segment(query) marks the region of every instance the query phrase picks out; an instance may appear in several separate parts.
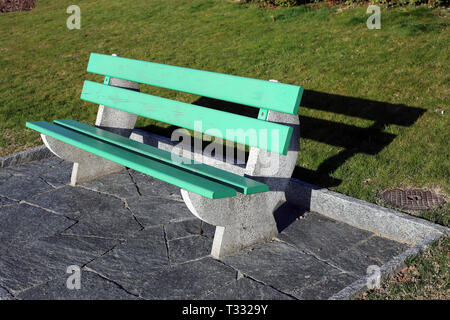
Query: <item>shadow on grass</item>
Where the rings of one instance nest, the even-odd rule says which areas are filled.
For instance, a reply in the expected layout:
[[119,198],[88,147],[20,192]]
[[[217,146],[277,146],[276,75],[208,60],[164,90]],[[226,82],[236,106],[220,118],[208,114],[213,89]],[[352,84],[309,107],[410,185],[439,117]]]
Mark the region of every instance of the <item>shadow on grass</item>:
[[[331,177],[331,174],[349,159],[359,153],[363,153],[371,155],[376,155],[393,141],[396,136],[392,134],[384,132],[384,126],[393,124],[408,127],[415,123],[420,116],[426,111],[425,109],[398,104],[394,104],[332,94],[310,90],[304,90],[300,111],[300,117],[301,139],[308,139],[334,146],[344,148],[341,152],[323,161],[316,170],[307,169],[297,165],[293,174],[294,178],[322,187],[328,188],[341,184],[342,180]],[[201,97],[192,104],[256,118],[258,114],[258,109],[252,107],[205,97]],[[373,121],[372,126],[365,128],[302,115],[302,108],[313,109]],[[149,126],[144,129],[170,138],[171,134],[177,127],[172,126],[165,128],[154,126]],[[204,142],[204,147],[211,142]],[[300,141],[300,153],[302,151]]]
[[323,111],[374,121],[370,127],[364,128],[300,115],[301,137],[344,148],[341,152],[323,161],[316,170],[311,170],[297,166],[292,176],[300,180],[326,188],[339,185],[342,181],[329,176],[348,159],[359,153],[375,155],[391,143],[396,136],[389,133],[383,132],[385,126],[393,124],[408,127],[415,123],[420,116],[426,111],[425,109],[398,104],[394,104],[358,98],[349,97],[310,90],[305,90],[302,100],[301,107]]

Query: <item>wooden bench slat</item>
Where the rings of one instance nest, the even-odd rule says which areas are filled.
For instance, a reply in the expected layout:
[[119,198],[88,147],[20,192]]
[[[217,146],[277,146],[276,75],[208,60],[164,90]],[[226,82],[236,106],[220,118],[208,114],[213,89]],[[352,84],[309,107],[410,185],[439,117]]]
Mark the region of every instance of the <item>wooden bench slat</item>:
[[74,120],[65,119],[63,120],[55,120],[54,123],[65,127],[113,144],[150,157],[188,170],[227,184],[238,191],[245,194],[251,194],[268,191],[269,187],[267,185],[251,179],[234,174],[230,172],[200,163],[192,163],[192,161],[186,158],[180,163],[173,163],[171,153],[167,151],[159,149],[155,147],[141,143],[96,127],[85,124]]
[[99,74],[155,86],[237,103],[286,113],[297,114],[304,87],[292,85],[219,73],[162,64],[125,58],[95,53],[92,52],[87,69],[88,72]]
[[213,181],[195,173],[187,171],[179,167],[170,165],[150,158],[143,155],[109,143],[105,142],[75,131],[53,124],[44,121],[26,122],[27,127],[86,151],[90,152],[104,158],[141,172],[179,187],[199,194],[212,199],[230,197],[236,195],[236,190],[226,185]]
[[[285,155],[287,153],[293,131],[292,127],[235,114],[168,99],[89,81],[85,81],[81,96],[81,99],[167,123],[188,129],[195,130],[194,121],[201,121],[202,126],[200,132],[217,137],[211,130],[215,129],[219,131],[224,139],[254,147]],[[246,132],[247,130],[256,132],[256,139],[250,139],[248,135],[244,134],[237,134],[239,130]],[[267,139],[259,139],[261,131],[267,133]],[[272,135],[276,136],[278,132],[278,141],[272,142]]]

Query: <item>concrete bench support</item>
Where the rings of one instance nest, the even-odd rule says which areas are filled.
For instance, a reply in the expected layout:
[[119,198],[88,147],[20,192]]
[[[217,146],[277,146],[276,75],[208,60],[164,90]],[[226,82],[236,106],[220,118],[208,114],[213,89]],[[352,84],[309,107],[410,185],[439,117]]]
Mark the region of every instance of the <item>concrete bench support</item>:
[[[77,185],[112,173],[122,171],[124,167],[116,163],[97,156],[48,136],[41,134],[42,139],[47,148],[60,158],[69,161],[74,162],[71,179],[71,185]],[[95,125],[101,128],[129,138],[135,125],[137,119],[137,115],[100,105],[98,111]],[[115,78],[111,78],[109,85],[139,91],[139,85],[138,83]]]
[[[244,174],[269,185],[271,191],[250,195],[239,194],[235,197],[220,199],[209,199],[189,191],[181,190],[182,196],[187,206],[194,215],[206,222],[216,226],[214,240],[211,255],[216,258],[220,258],[224,256],[238,251],[245,247],[269,240],[278,233],[273,212],[285,201],[285,191],[294,170],[299,150],[300,130],[298,115],[292,115],[269,110],[267,121],[291,125],[294,129],[288,153],[284,156],[255,148],[251,148]],[[226,170],[225,164],[222,169]]]

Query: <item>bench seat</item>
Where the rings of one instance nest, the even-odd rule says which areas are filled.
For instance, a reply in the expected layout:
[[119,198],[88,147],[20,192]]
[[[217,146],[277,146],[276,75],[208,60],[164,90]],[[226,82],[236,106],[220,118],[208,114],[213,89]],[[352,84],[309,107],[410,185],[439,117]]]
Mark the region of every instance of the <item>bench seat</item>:
[[194,192],[211,199],[217,199],[235,196],[237,192],[244,194],[253,194],[268,191],[269,187],[265,184],[236,174],[200,163],[193,163],[188,159],[178,162],[172,161],[171,153],[124,137],[114,133],[73,120],[68,119],[64,120],[55,120],[54,124],[44,121],[27,122],[26,126],[39,132],[109,160],[167,182],[184,189]]

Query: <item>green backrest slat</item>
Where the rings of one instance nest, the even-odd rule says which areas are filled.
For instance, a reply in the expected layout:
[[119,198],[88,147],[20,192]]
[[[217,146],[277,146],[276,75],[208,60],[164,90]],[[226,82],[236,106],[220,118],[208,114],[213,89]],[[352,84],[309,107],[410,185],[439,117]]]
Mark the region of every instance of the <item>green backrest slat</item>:
[[38,121],[34,122],[27,122],[26,126],[44,134],[104,158],[170,183],[179,187],[199,194],[212,199],[235,196],[237,191],[226,185],[211,180],[192,172],[187,171],[175,166],[152,159],[143,155],[94,138],[84,134],[53,124],[43,121]]
[[189,93],[193,94],[241,104],[259,108],[263,108],[291,114],[297,114],[303,92],[303,87],[292,85],[212,72],[161,64],[95,53],[92,53],[88,64],[87,71],[92,73],[99,74],[155,86]]
[[73,120],[66,119],[64,120],[55,120],[54,123],[96,138],[153,158],[164,162],[169,163],[224,183],[238,191],[245,194],[251,194],[268,191],[269,189],[267,185],[251,179],[244,177],[213,167],[200,163],[191,163],[192,161],[185,158],[179,163],[174,163],[170,152],[145,144],[132,140],[114,133]]
[[[172,100],[151,95],[89,81],[85,81],[81,96],[81,99],[121,110],[188,129],[198,131],[213,136],[218,136],[224,139],[281,154],[287,153],[293,131],[292,127],[208,108]],[[196,121],[201,124],[201,128],[195,126]],[[255,137],[251,137],[250,132],[255,132]],[[241,134],[246,132],[250,134]]]

